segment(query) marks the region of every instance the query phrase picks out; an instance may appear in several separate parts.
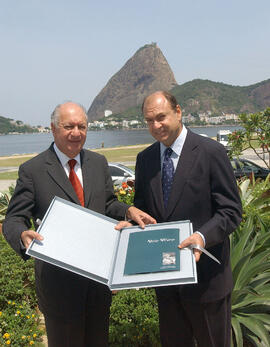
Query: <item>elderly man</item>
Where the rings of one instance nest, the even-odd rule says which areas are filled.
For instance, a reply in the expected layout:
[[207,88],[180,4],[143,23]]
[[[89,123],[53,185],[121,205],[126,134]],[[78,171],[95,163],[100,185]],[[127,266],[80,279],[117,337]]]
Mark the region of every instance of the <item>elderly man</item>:
[[162,345],[167,347],[180,346],[186,347],[194,346],[194,336],[198,345],[202,347],[226,347],[230,345],[230,339],[231,303],[230,298],[233,285],[230,265],[229,234],[233,232],[241,220],[241,204],[233,171],[224,147],[211,139],[197,135],[186,129],[182,122],[181,109],[176,100],[170,93],[160,91],[148,96],[143,103],[143,112],[150,132],[157,141],[138,155],[136,166],[135,195],[135,206],[150,214],[159,222],[165,222],[181,220],[190,220],[193,224],[194,233],[180,244],[180,249],[192,244],[207,248],[222,263],[220,265],[198,250],[194,251],[197,263],[198,285],[169,286],[157,288],[156,292],[159,310],[160,330]]
[[[54,142],[49,149],[23,164],[19,170],[19,178],[7,212],[6,219],[3,225],[3,234],[12,247],[23,259],[27,259],[25,250],[33,239],[42,240],[41,236],[30,228],[30,220],[42,219],[54,196],[63,198],[119,220],[125,218],[132,219],[142,227],[146,224],[156,222],[150,216],[134,207],[128,206],[117,201],[113,191],[113,187],[106,159],[102,156],[93,152],[82,149],[86,139],[87,129],[87,118],[86,113],[82,106],[72,102],[67,102],[56,107],[51,118],[51,126],[54,138]],[[40,309],[44,313],[49,347],[67,347],[106,346],[108,342],[108,333],[109,311],[111,300],[111,293],[106,286],[39,260],[35,260],[36,290]],[[74,239],[76,239],[76,230],[74,230]],[[80,225],[78,220],[78,229]]]

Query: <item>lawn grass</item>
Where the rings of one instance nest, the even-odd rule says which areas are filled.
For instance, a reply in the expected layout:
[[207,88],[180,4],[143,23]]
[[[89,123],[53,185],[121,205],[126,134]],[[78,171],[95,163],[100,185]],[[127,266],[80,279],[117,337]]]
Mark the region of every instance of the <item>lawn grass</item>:
[[144,149],[149,146],[149,144],[145,144],[143,145],[131,146],[116,148],[104,149],[100,149],[94,150],[94,151],[103,155],[104,155],[109,162],[123,162],[136,161],[137,154]]
[[[92,151],[99,153],[103,155],[107,158],[108,161],[118,162],[127,161],[135,161],[136,159],[137,154],[144,149],[150,145],[147,144],[142,144],[144,145],[128,146],[124,147],[108,148],[95,149]],[[13,167],[18,166],[31,158],[36,155],[31,155],[27,156],[23,156],[5,157],[1,157],[0,160],[0,167]]]
[[[129,167],[134,168],[134,164],[136,160],[137,154],[144,149],[150,145],[148,144],[144,144],[140,145],[122,147],[108,148],[94,149],[93,151],[104,155],[109,162],[132,162],[132,164],[128,164]],[[24,156],[4,157],[0,157],[0,167],[17,167],[26,161],[30,159],[37,154]],[[10,172],[4,172],[0,173],[0,180],[17,179],[18,175],[17,170]]]
[[4,172],[0,173],[0,180],[17,180],[18,176],[18,171],[16,170],[17,171],[8,172]]
[[32,154],[34,155],[20,156],[18,155],[10,157],[0,157],[0,167],[15,167],[20,165],[26,161],[30,159],[37,154]]

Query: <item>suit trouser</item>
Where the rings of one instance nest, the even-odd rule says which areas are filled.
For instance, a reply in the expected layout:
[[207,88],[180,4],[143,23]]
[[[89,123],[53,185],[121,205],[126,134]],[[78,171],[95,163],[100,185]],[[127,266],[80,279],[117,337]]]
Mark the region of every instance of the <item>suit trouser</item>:
[[109,319],[111,300],[111,292],[107,287],[96,282],[96,285],[89,286],[87,302],[85,304],[84,314],[71,321],[67,321],[61,318],[44,315],[48,341],[48,347],[104,347],[108,346],[109,324]]
[[159,311],[159,321],[161,342],[163,347],[195,347],[194,338],[198,347],[229,347],[231,338],[231,296],[230,294],[224,298],[215,302],[205,303],[201,303],[181,298],[181,292],[178,286],[172,286],[168,287],[156,288],[156,292]]

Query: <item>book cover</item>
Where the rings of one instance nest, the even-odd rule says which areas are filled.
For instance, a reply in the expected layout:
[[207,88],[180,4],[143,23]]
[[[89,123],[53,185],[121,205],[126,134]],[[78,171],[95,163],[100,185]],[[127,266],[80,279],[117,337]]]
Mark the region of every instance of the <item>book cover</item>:
[[179,228],[171,228],[169,229],[161,229],[153,231],[153,230],[130,233],[129,238],[127,251],[124,271],[124,275],[128,275],[166,271],[171,271],[180,270],[180,253],[178,248],[179,242]]

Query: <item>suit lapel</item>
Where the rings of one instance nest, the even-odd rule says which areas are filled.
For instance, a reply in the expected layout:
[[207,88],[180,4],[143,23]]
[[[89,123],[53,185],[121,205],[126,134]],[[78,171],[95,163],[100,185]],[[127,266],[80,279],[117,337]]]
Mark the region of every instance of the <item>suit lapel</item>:
[[81,164],[82,168],[83,184],[84,191],[85,207],[89,206],[89,202],[91,197],[91,193],[93,190],[94,183],[95,171],[96,173],[93,163],[94,162],[90,163],[91,159],[90,158],[90,152],[82,149],[81,154]]
[[161,178],[161,171],[160,150],[160,143],[156,142],[150,154],[149,161],[148,159],[147,165],[149,165],[147,170],[146,171],[146,172],[151,173],[151,177],[149,177],[150,181],[150,185],[153,196],[153,199],[157,209],[160,213],[162,216],[164,213],[163,196]]
[[197,156],[197,151],[198,147],[196,142],[194,141],[193,134],[188,130],[187,136],[180,156],[174,176],[172,190],[169,199],[167,209],[165,213],[165,218],[168,219],[181,199],[183,193],[184,187],[187,181],[190,176],[190,174],[194,161]]
[[62,190],[69,196],[70,200],[78,204],[80,204],[79,200],[70,181],[69,180],[53,148],[53,145],[51,145],[48,151],[46,163],[48,173],[51,177]]

